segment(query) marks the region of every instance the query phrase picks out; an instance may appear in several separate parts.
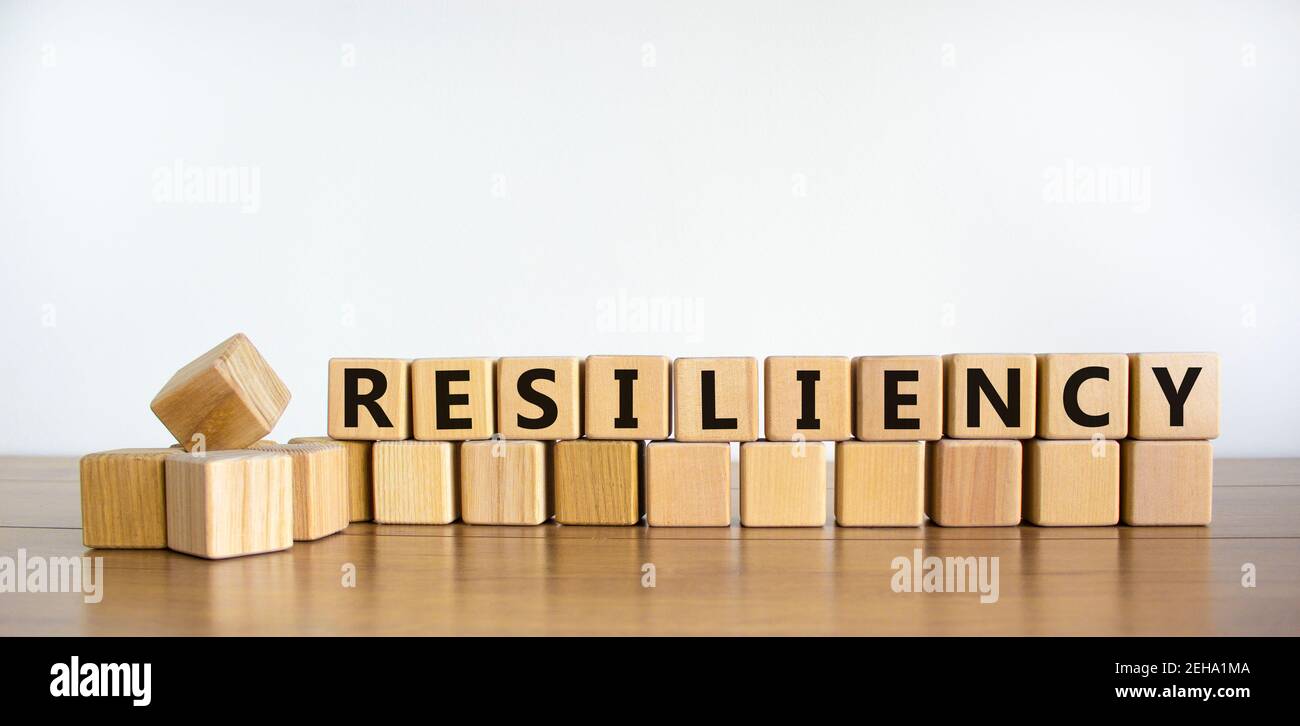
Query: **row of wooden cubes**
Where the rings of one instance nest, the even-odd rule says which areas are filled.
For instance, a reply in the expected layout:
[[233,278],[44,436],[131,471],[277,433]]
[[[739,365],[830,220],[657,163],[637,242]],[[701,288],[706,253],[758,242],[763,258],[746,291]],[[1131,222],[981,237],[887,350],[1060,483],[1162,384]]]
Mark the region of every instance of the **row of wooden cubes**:
[[[994,439],[1116,439],[1171,440],[1212,439],[1219,435],[1219,358],[1213,353],[1146,353],[1138,354],[1050,354],[840,357],[769,357],[764,360],[764,438],[771,441]],[[494,437],[533,440],[665,440],[672,434],[681,442],[754,441],[760,439],[758,361],[753,358],[677,358],[658,356],[592,356],[588,357],[388,359],[336,358],[329,362],[328,431],[333,439],[463,441]]]

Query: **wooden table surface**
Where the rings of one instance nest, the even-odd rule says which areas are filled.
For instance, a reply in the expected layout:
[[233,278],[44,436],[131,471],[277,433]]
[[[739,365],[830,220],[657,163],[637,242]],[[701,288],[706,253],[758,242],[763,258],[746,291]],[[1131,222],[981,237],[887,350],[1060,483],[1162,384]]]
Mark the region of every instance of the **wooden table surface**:
[[[0,556],[104,556],[103,600],[89,605],[79,593],[0,593],[0,634],[1203,634],[1207,635],[1300,634],[1300,459],[1217,460],[1213,526],[1202,528],[1016,528],[812,529],[686,529],[587,527],[382,526],[356,523],[340,534],[284,552],[222,561],[207,561],[168,551],[86,550],[81,544],[76,459],[0,456]],[[998,556],[1000,568],[1000,600],[986,605],[971,593],[896,593],[891,590],[892,560],[918,549],[936,556]],[[1242,587],[1243,565],[1254,565],[1258,586]],[[642,587],[643,564],[654,564],[655,588]],[[343,570],[355,566],[356,587],[343,587]]]

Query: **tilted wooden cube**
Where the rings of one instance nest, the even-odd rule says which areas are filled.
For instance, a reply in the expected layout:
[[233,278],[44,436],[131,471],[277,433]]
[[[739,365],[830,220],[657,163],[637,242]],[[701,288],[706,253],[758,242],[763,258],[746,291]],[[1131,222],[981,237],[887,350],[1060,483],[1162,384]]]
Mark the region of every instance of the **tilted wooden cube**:
[[879,442],[847,441],[836,444],[835,479],[835,514],[837,524],[848,527],[914,527],[924,524],[925,474],[925,441],[891,441]]
[[465,442],[461,447],[461,516],[464,523],[480,525],[539,525],[551,518],[554,504],[553,492],[548,464],[548,447],[554,445],[539,441],[495,440]]
[[239,332],[179,370],[162,388],[151,403],[151,410],[187,451],[201,444],[208,451],[244,448],[264,438],[274,427],[291,398],[288,389],[245,335]]
[[1213,467],[1213,450],[1210,441],[1146,441],[1126,440],[1121,443],[1121,519],[1125,524],[1138,526],[1155,525],[1179,525],[1192,526],[1207,525],[1211,522]]
[[400,359],[333,358],[328,363],[328,433],[331,438],[339,440],[404,440],[410,438],[411,430],[409,361]]
[[593,355],[586,358],[584,377],[584,408],[583,425],[586,438],[593,439],[624,440],[667,439],[671,431],[671,391],[670,360],[664,356],[623,356]]
[[121,449],[90,454],[80,459],[80,482],[83,543],[87,548],[166,548],[165,459],[179,451],[168,448],[149,448],[145,449]]
[[854,434],[857,439],[865,441],[930,441],[939,439],[943,432],[943,362],[939,356],[863,356],[854,359],[855,420]]
[[1023,513],[1025,521],[1042,526],[1109,526],[1117,524],[1119,517],[1120,485],[1120,444],[1115,441],[1060,441],[1032,440],[1024,443],[1024,488]]
[[1218,438],[1220,430],[1220,357],[1214,353],[1140,353],[1130,355],[1130,438],[1145,440],[1193,440]]
[[347,457],[349,500],[349,518],[350,522],[369,521],[373,518],[372,452],[374,441],[360,441],[338,440],[327,437],[294,437],[287,443],[334,443],[344,447]]
[[460,516],[459,443],[439,441],[393,441],[374,444],[374,489],[375,503],[374,518],[376,522],[392,524],[450,524]]
[[945,435],[952,438],[965,439],[1029,439],[1036,435],[1036,357],[1031,354],[955,354],[944,356],[944,379]]
[[717,358],[678,358],[673,363],[673,385],[675,393],[674,427],[677,440],[687,442],[707,442],[754,441],[758,438],[759,426],[758,370],[756,359],[746,357],[721,357]]
[[316,540],[343,530],[350,522],[348,470],[347,452],[342,445],[334,443],[291,443],[287,444],[257,443],[252,449],[288,454],[293,460],[293,539],[297,541]]
[[825,445],[818,442],[761,442],[742,443],[740,454],[740,515],[742,525],[749,527],[822,527],[826,520],[826,474]]
[[431,358],[412,361],[410,370],[414,437],[418,440],[441,441],[457,441],[487,439],[496,433],[495,375],[496,361],[490,358]]
[[585,440],[559,441],[553,446],[555,518],[558,523],[569,525],[629,525],[638,523],[645,511],[641,484],[643,443],[639,441],[605,441]]
[[1060,440],[1100,438],[1114,440],[1125,438],[1128,431],[1128,383],[1129,365],[1128,356],[1123,354],[1046,354],[1037,356],[1038,420],[1037,437]]
[[658,527],[704,527],[731,526],[731,448],[729,443],[692,443],[669,441],[649,442],[645,450],[645,491],[647,524]]
[[497,417],[497,430],[505,439],[534,440],[573,440],[582,436],[582,359],[575,357],[508,357],[498,360]]
[[823,357],[771,356],[764,360],[764,437],[771,441],[793,441],[799,438],[808,441],[837,441],[852,437],[852,395],[851,360],[846,357],[827,356]]
[[1018,440],[965,440],[943,439],[927,445],[927,515],[938,525],[951,527],[988,526],[1011,526],[1020,523],[1022,498],[1022,446]]
[[209,452],[201,456],[176,452],[166,459],[167,546],[173,550],[210,559],[218,559],[287,549],[293,545],[293,461],[289,455],[270,451],[245,450]]

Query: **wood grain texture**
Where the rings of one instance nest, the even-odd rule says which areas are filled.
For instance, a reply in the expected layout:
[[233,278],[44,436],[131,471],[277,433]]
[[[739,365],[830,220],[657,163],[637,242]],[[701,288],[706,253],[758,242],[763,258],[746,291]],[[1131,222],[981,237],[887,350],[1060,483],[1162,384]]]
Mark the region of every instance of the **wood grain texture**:
[[170,549],[204,558],[218,559],[287,549],[293,545],[293,461],[289,455],[277,452],[246,450],[209,452],[202,456],[176,452],[166,459],[167,544]]
[[448,524],[460,517],[460,444],[453,442],[430,441],[375,442],[373,453],[374,469],[374,521],[387,524]]
[[645,450],[645,491],[647,524],[653,527],[727,527],[732,521],[731,476],[731,446],[727,443],[693,443],[665,441],[648,443]]
[[[1036,435],[1036,357],[1031,354],[956,354],[944,356],[944,378],[945,436],[961,439],[1029,439]],[[1004,422],[989,395],[972,384],[981,372],[991,385],[997,399],[1007,406],[1010,423]],[[976,405],[972,406],[967,392],[975,388]],[[1017,377],[1018,385],[1010,386],[1013,377]]]
[[[585,436],[590,439],[624,440],[667,439],[671,432],[671,361],[665,356],[622,356],[595,355],[587,357],[584,374],[584,408],[583,424]],[[626,417],[621,409],[621,391],[631,385],[631,409]]]
[[498,440],[466,442],[461,445],[461,515],[464,522],[477,525],[539,525],[552,517],[554,502],[550,468],[548,462],[551,444],[537,441]]
[[[675,439],[685,442],[706,442],[755,441],[759,434],[758,368],[756,359],[745,357],[723,357],[719,358],[678,358],[673,361],[674,417]],[[715,406],[712,411],[706,411],[704,405],[704,388],[712,376]],[[706,421],[706,413],[712,416],[712,422]]]
[[151,403],[151,410],[184,448],[192,450],[201,442],[208,451],[243,448],[256,442],[272,430],[290,400],[289,390],[245,335],[239,332],[180,369],[160,390]]
[[838,525],[849,527],[914,527],[924,524],[925,474],[925,441],[888,442],[846,441],[836,444],[835,471],[835,518]]
[[[807,441],[838,441],[852,437],[852,392],[851,359],[844,357],[769,356],[764,360],[764,437],[771,441],[795,441],[797,436]],[[812,386],[812,415],[818,426],[800,426],[804,409],[804,394],[806,386]],[[804,384],[799,375],[817,378],[813,383]]]
[[820,527],[826,523],[827,470],[824,444],[817,442],[763,442],[742,443],[740,454],[740,517],[742,525],[749,527]]
[[[854,395],[854,434],[857,439],[867,441],[930,441],[939,439],[943,432],[943,362],[940,356],[864,356],[853,359]],[[899,397],[891,402],[890,391]]]
[[1213,476],[1213,445],[1207,441],[1144,441],[1126,440],[1121,443],[1121,517],[1125,524],[1142,526],[1163,525],[1208,525],[1211,520]]
[[[582,384],[583,360],[576,357],[508,357],[498,360],[498,379],[497,398],[498,406],[497,429],[504,438],[522,440],[573,440],[582,436]],[[547,422],[544,410],[535,403],[525,399],[520,390],[520,377],[542,373],[546,377],[534,377],[526,387],[531,396],[544,396],[555,404],[555,419],[546,426],[537,427]]]
[[[411,437],[409,362],[403,359],[361,358],[333,358],[328,363],[328,436],[337,440],[404,440]],[[372,397],[378,385],[383,385],[382,394],[374,398],[373,402],[382,416],[377,416],[369,406],[360,403],[346,406],[346,378],[349,371],[355,371],[354,375],[364,374],[365,378],[359,378],[355,383],[357,396]],[[349,421],[349,407],[355,411],[355,420]]]
[[[496,433],[495,388],[496,360],[491,358],[427,358],[412,361],[410,369],[414,439],[436,441],[459,441],[489,438]],[[445,399],[441,413],[439,409],[439,393],[441,385]]]
[[927,515],[938,525],[950,527],[1010,526],[1020,523],[1022,498],[1022,446],[1018,440],[964,440],[944,439],[927,446]]
[[[1128,356],[1124,354],[1067,354],[1054,353],[1037,355],[1038,422],[1037,436],[1044,439],[1071,440],[1091,439],[1095,435],[1112,440],[1122,439],[1127,435],[1129,398],[1128,384],[1129,370]],[[1070,399],[1079,409],[1075,416],[1105,417],[1106,421],[1076,421],[1070,417],[1066,404],[1067,387],[1073,392]],[[1081,372],[1089,377],[1080,377],[1071,383]]]
[[293,540],[298,541],[315,540],[339,532],[350,523],[348,469],[348,457],[346,449],[342,445],[334,443],[298,443],[278,444],[270,442],[255,444],[251,449],[288,454],[293,462]]
[[374,442],[339,440],[319,436],[315,437],[292,437],[287,443],[332,443],[342,445],[346,452],[348,472],[349,508],[349,520],[353,522],[362,521],[370,521],[373,517],[372,449]]
[[1113,441],[1058,441],[1032,440],[1024,443],[1024,462],[1023,516],[1026,521],[1039,526],[1109,526],[1119,522],[1120,460],[1120,443]]
[[166,548],[165,457],[178,452],[169,448],[144,449],[121,449],[91,454],[82,457],[79,464],[83,542],[88,548]]
[[556,522],[569,525],[630,525],[639,523],[644,512],[643,490],[641,486],[644,443],[639,441],[574,440],[557,442],[552,449],[553,461],[555,516]]
[[[1197,440],[1218,438],[1220,431],[1220,356],[1215,353],[1138,353],[1129,355],[1130,371],[1130,438],[1145,440]],[[1172,406],[1161,385],[1162,375],[1175,392],[1184,392],[1187,396],[1181,407]]]

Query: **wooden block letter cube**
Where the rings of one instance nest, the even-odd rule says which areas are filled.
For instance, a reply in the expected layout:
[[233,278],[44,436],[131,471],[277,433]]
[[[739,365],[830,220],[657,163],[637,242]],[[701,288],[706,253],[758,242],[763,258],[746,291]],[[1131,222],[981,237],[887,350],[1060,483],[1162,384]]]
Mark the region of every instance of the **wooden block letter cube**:
[[1038,356],[1038,436],[1047,439],[1089,439],[1096,435],[1106,439],[1123,439],[1128,433],[1128,357],[1123,354],[1046,354]]
[[794,441],[798,436],[808,441],[836,441],[850,438],[852,434],[852,399],[851,360],[846,357],[818,357],[775,356],[764,359],[764,437],[771,441]]
[[373,442],[337,440],[326,437],[297,437],[289,440],[289,444],[306,443],[332,443],[340,445],[345,449],[347,458],[349,501],[349,518],[351,522],[370,521],[373,517],[372,508],[373,496],[372,473],[372,454]]
[[205,558],[216,559],[288,549],[293,543],[293,461],[289,455],[270,451],[245,450],[213,452],[200,456],[174,452],[166,461],[167,542],[169,549]]
[[1036,421],[1036,360],[1033,354],[957,354],[944,357],[945,405],[945,433],[948,437],[963,439],[1027,439],[1035,437]]
[[553,447],[555,516],[557,522],[568,525],[629,525],[639,523],[644,510],[641,485],[643,443],[639,441],[608,441],[576,440],[559,442]]
[[1118,523],[1120,493],[1120,445],[1114,441],[1056,441],[1032,440],[1025,443],[1023,510],[1025,520],[1040,526],[1111,526]]
[[1220,421],[1219,355],[1214,353],[1140,353],[1130,355],[1130,438],[1148,440],[1178,440],[1213,439],[1219,437]]
[[855,437],[864,441],[930,441],[939,439],[943,432],[943,365],[940,356],[865,356],[854,359],[855,397]]
[[937,524],[943,526],[1011,526],[1020,523],[1022,496],[1022,445],[1017,440],[987,441],[943,439],[928,446],[928,460],[927,515]]
[[460,516],[459,457],[459,443],[438,441],[402,441],[398,442],[377,442],[374,447],[375,522],[391,524],[450,524]]
[[165,461],[168,456],[178,453],[178,449],[154,448],[150,449],[122,449],[85,455],[80,461],[81,508],[84,546],[96,548],[166,548]]
[[816,442],[763,442],[742,443],[740,455],[740,513],[742,525],[750,527],[822,527],[826,520],[826,465],[824,444]]
[[673,364],[675,403],[675,428],[677,441],[706,442],[755,441],[758,437],[758,375],[756,359],[746,357],[723,357],[719,358],[677,358]]
[[584,373],[585,385],[583,426],[587,438],[621,440],[667,439],[671,430],[670,403],[670,360],[664,356],[588,356]]
[[465,442],[461,446],[461,515],[464,523],[480,525],[539,525],[551,518],[553,507],[553,497],[547,460],[549,444],[537,441],[497,440]]
[[664,441],[649,443],[645,451],[645,490],[647,523],[651,526],[711,527],[731,525],[731,456],[729,443],[691,443]]
[[1127,440],[1121,443],[1121,516],[1124,523],[1130,525],[1207,525],[1211,522],[1213,463],[1212,443],[1206,441],[1143,441]]
[[582,359],[575,357],[518,357],[501,359],[498,363],[498,430],[506,439],[569,440],[581,438]]
[[328,433],[331,438],[346,440],[404,440],[410,438],[411,428],[409,385],[409,362],[401,359],[372,359],[337,358],[329,360],[328,408]]
[[414,439],[426,441],[456,441],[488,439],[495,433],[495,359],[485,358],[416,359],[410,366]]
[[302,443],[276,444],[271,442],[255,444],[254,449],[288,454],[293,460],[293,539],[297,541],[315,540],[338,532],[347,527],[350,513],[347,452],[342,445],[331,443]]
[[925,475],[925,441],[878,442],[848,441],[836,444],[835,509],[836,522],[842,526],[908,527],[921,526],[924,521]]

